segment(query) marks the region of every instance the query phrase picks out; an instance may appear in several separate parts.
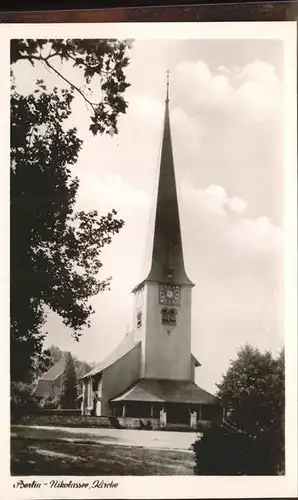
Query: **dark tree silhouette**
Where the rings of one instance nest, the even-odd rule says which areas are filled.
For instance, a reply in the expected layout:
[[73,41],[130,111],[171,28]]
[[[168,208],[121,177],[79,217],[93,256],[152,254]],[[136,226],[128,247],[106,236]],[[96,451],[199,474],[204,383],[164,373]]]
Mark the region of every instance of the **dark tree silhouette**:
[[61,408],[66,409],[72,409],[76,408],[78,394],[77,389],[77,378],[74,364],[73,359],[71,353],[67,353],[65,361],[65,368],[62,377],[62,385],[60,397],[60,404]]
[[237,359],[231,362],[230,366],[222,381],[218,386],[218,395],[222,400],[224,405],[228,410],[228,419],[231,424],[253,436],[257,436],[266,431],[273,432],[279,434],[282,432],[284,417],[285,385],[284,370],[284,350],[275,359],[270,352],[262,353],[257,349],[247,345],[239,350]]
[[115,40],[13,40],[11,44],[11,56],[12,70],[19,60],[28,61],[28,71],[31,63],[45,65],[67,88],[48,90],[44,81],[38,79],[34,92],[25,96],[18,93],[12,74],[11,106],[11,298],[11,381],[31,382],[36,370],[45,370],[49,363],[49,352],[42,351],[45,335],[40,332],[46,319],[45,306],[59,314],[65,324],[70,327],[74,338],[78,340],[84,327],[89,325],[93,308],[88,302],[90,297],[109,288],[110,278],[98,280],[98,271],[101,266],[100,254],[103,247],[111,243],[112,237],[122,228],[124,221],[118,218],[115,210],[100,217],[95,210],[75,212],[75,202],[80,180],[72,175],[82,144],[75,128],[67,129],[67,120],[71,114],[71,104],[76,93],[86,101],[89,97],[88,88],[79,88],[54,66],[56,60],[77,66],[85,79],[86,87],[94,80],[100,81],[102,96],[101,102],[89,104],[91,119],[90,128],[93,134],[113,131],[117,133],[117,117],[127,109],[122,95],[127,87],[123,70],[129,61],[126,55],[127,43]]
[[225,409],[225,421],[220,425],[216,425],[203,433],[203,437],[194,444],[194,448],[196,459],[195,473],[199,475],[269,475],[284,474],[285,470],[284,442],[285,436],[284,420],[285,394],[284,350],[275,359],[270,352],[262,353],[257,349],[247,345],[239,350],[237,358],[231,362],[230,366],[218,387],[218,392],[217,396],[221,398]]

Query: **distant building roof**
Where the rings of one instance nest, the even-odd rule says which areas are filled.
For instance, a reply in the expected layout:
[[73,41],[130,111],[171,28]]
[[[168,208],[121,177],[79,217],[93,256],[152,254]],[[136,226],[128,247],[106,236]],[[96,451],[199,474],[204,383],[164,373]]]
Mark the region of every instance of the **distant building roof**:
[[53,391],[52,384],[53,381],[49,380],[43,380],[39,379],[35,388],[34,393],[33,393],[35,397],[39,397],[52,396]]
[[112,399],[111,402],[124,401],[132,401],[137,402],[141,401],[146,402],[157,402],[164,403],[168,402],[175,403],[202,404],[219,404],[219,399],[198,386],[193,382],[187,381],[154,379],[141,379],[128,390],[117,397]]
[[135,347],[140,344],[140,341],[135,342],[130,334],[127,334],[124,338],[111,354],[93,368],[82,377],[80,378],[87,378],[95,375],[101,372],[105,369],[113,364],[119,359],[125,355],[129,352]]
[[64,357],[57,362],[46,372],[38,379],[37,385],[34,391],[34,395],[37,397],[54,396],[54,388],[53,384],[55,381],[59,382],[58,379],[63,374],[65,365],[65,361]]
[[56,363],[45,373],[40,377],[40,380],[54,380],[60,376],[63,372],[65,367],[65,360],[63,356],[57,363]]

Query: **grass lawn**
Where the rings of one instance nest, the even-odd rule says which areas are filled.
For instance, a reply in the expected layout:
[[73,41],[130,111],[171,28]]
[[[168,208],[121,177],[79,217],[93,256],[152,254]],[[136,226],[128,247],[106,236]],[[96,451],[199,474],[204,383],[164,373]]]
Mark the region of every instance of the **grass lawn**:
[[87,444],[72,442],[53,441],[13,438],[11,442],[11,475],[84,475],[88,476],[115,475],[193,475],[194,459],[192,453],[180,451],[153,449],[105,444]]

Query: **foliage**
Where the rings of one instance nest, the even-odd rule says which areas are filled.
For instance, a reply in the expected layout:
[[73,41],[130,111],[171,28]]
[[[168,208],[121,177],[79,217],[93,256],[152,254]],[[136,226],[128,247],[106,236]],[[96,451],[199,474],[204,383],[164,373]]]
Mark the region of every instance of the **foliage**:
[[243,473],[244,442],[243,441],[243,434],[228,434],[223,431],[220,426],[215,426],[204,431],[203,436],[198,439],[193,445],[196,461],[195,473],[199,475],[238,475]]
[[60,406],[60,399],[57,395],[56,397],[46,396],[39,401],[39,406],[44,409],[58,409]]
[[218,386],[218,395],[222,400],[225,407],[229,409],[227,419],[231,424],[253,436],[259,436],[261,432],[269,431],[279,434],[283,426],[284,416],[285,392],[284,355],[283,350],[275,360],[270,352],[262,353],[257,349],[247,345],[239,351],[237,359],[232,362],[227,372],[222,381]]
[[227,427],[226,424],[221,425],[217,424],[205,430],[202,436],[193,445],[196,461],[195,474],[200,475],[273,475],[278,472],[273,462],[272,462],[270,453],[271,445],[267,435],[261,435],[258,437],[253,437],[243,432]]
[[111,417],[108,417],[112,427],[115,428],[120,429],[124,427],[120,424],[120,423],[118,418],[114,416],[109,416]]
[[[78,359],[74,356],[73,357],[72,355],[74,364],[77,377],[77,379],[79,379],[83,376],[89,371],[91,370],[92,366],[92,365],[84,361],[82,361]],[[55,364],[61,359],[67,355],[67,352],[60,349],[56,346],[52,345],[48,350],[50,356],[51,362],[51,367]]]
[[13,382],[11,385],[11,419],[13,423],[17,423],[22,417],[31,411],[37,408],[38,404],[37,400],[34,398],[32,388],[29,384],[18,382],[19,383]]
[[284,415],[285,393],[284,364],[284,350],[275,359],[270,352],[262,353],[257,349],[247,345],[238,352],[238,358],[232,362],[222,381],[218,386],[218,395],[221,399],[226,410],[226,424],[222,426],[215,426],[205,432],[202,439],[195,444],[195,450],[197,461],[196,474],[277,474],[284,473]]
[[47,350],[49,350],[52,362],[52,365],[56,364],[59,360],[63,358],[63,357],[66,353],[63,351],[58,347],[54,345],[53,345]]
[[39,378],[50,369],[53,365],[54,364],[53,359],[51,353],[49,349],[43,349],[39,356],[34,356],[33,368],[32,372],[33,370],[34,375],[32,378],[36,380]]
[[152,430],[152,424],[150,420],[144,422],[141,418],[139,421],[139,428],[145,430],[143,429],[148,430]]
[[73,359],[71,353],[68,353],[66,357],[65,363],[65,367],[64,372],[62,376],[62,385],[60,397],[60,407],[63,409],[72,409],[76,408],[78,395],[77,390],[77,379]]
[[[11,63],[13,64],[20,60],[27,61],[32,65],[41,64],[48,70],[55,74],[74,91],[83,98],[91,113],[91,122],[90,129],[94,135],[98,133],[118,133],[117,120],[120,113],[125,113],[127,106],[123,94],[129,85],[126,81],[124,70],[130,62],[126,54],[131,44],[126,40],[104,39],[99,40],[93,39],[13,39],[11,43]],[[85,84],[83,88],[76,85],[73,81],[69,80],[57,64],[71,63],[73,67],[79,69],[84,78]],[[100,102],[93,102],[89,96],[91,90],[89,86],[93,81],[100,90],[101,96]]]
[[257,349],[247,345],[239,350],[237,358],[231,362],[230,366],[218,387],[218,396],[222,400],[226,414],[224,423],[211,426],[203,432],[203,437],[194,444],[194,450],[196,458],[196,466],[195,473],[201,475],[275,475],[284,473],[284,416],[285,394],[284,350],[275,359],[270,352],[262,353]]
[[[75,203],[79,180],[71,176],[71,167],[76,163],[82,142],[77,136],[75,128],[67,129],[65,124],[70,116],[74,90],[59,90],[55,87],[52,92],[48,92],[43,80],[38,80],[34,91],[26,97],[19,94],[13,83],[11,97],[11,379],[15,381],[30,381],[35,370],[47,360],[49,354],[41,352],[45,334],[41,334],[41,327],[46,320],[45,305],[61,316],[65,325],[71,328],[75,339],[78,340],[83,326],[90,326],[90,319],[93,309],[87,302],[90,297],[109,288],[110,278],[99,281],[96,277],[101,266],[100,253],[103,247],[111,242],[112,235],[117,234],[125,222],[117,218],[115,209],[100,218],[95,210],[75,212]],[[26,50],[22,46],[12,51],[12,62],[22,58],[35,57],[34,47]],[[115,123],[112,114],[107,123]]]

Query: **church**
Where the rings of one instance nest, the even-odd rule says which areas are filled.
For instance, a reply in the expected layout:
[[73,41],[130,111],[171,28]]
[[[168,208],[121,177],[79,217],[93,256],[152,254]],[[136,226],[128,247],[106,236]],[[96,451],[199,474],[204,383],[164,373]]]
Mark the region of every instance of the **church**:
[[221,412],[220,400],[195,384],[195,369],[201,365],[191,351],[191,325],[192,289],[195,285],[186,274],[183,252],[170,125],[169,108],[169,81],[167,83],[164,124],[160,160],[153,235],[153,244],[149,272],[133,290],[134,297],[133,328],[111,354],[82,378],[83,391],[82,408],[82,415],[112,416],[117,418],[123,426],[132,426],[136,419],[155,428],[165,427],[172,424],[194,427],[200,422],[210,422],[220,418]]

